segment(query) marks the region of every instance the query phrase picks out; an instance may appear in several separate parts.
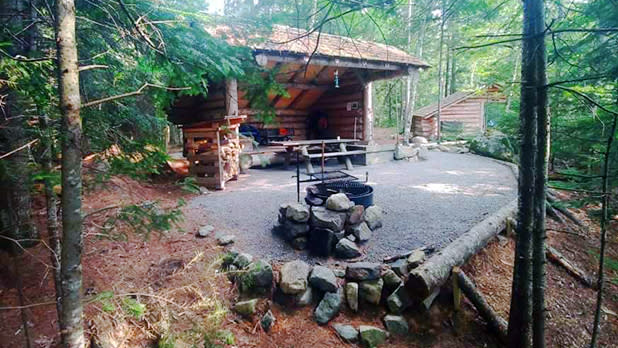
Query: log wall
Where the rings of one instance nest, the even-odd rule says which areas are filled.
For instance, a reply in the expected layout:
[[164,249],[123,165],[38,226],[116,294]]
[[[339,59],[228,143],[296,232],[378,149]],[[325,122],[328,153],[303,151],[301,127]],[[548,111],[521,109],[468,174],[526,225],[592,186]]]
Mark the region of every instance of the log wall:
[[[302,140],[308,138],[307,125],[307,119],[312,112],[319,111],[325,112],[328,116],[329,126],[333,137],[352,138],[363,139],[363,86],[355,81],[347,81],[350,82],[338,88],[331,87],[328,91],[324,87],[312,89],[288,87],[289,97],[278,97],[273,95],[268,98],[275,109],[276,116],[274,124],[265,124],[256,117],[259,111],[251,108],[249,101],[246,97],[242,87],[238,88],[238,115],[248,115],[245,123],[253,125],[259,129],[268,128],[294,128],[294,139]],[[225,84],[220,86],[212,86],[211,92],[205,100],[202,96],[182,97],[177,100],[170,113],[170,120],[177,124],[188,124],[215,119],[226,115],[226,101]],[[347,105],[351,102],[358,102],[358,108],[347,111]],[[356,134],[354,131],[356,121]]]
[[[445,107],[441,110],[441,122],[459,122],[463,124],[463,135],[474,135],[485,131],[485,122],[484,107],[485,99],[481,98],[470,98]],[[436,116],[434,115],[428,118],[417,116],[413,117],[413,123],[412,127],[414,135],[422,136],[428,138],[433,138],[437,137]]]

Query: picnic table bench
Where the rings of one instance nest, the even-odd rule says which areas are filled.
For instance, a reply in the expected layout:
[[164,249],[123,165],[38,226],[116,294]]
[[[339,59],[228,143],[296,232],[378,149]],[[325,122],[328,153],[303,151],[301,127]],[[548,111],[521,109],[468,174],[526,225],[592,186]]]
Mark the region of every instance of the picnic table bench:
[[[292,153],[298,151],[304,158],[308,174],[315,174],[311,160],[318,158],[322,159],[335,157],[343,159],[347,170],[352,170],[353,166],[349,156],[351,156],[365,153],[365,151],[359,150],[351,151],[347,151],[346,144],[354,143],[358,141],[357,139],[318,139],[314,140],[302,140],[286,141],[272,142],[271,144],[285,147],[286,149],[285,165],[288,166],[290,162]],[[338,151],[332,151],[326,152],[326,145],[338,145]],[[320,153],[310,153],[309,150],[320,150]]]

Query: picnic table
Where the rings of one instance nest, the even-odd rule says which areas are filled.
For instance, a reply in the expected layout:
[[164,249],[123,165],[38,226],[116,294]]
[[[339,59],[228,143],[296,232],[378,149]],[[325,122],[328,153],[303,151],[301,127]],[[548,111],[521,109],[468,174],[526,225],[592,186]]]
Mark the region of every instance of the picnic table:
[[[304,158],[308,174],[314,174],[315,172],[311,163],[311,159],[317,158],[340,157],[344,159],[347,170],[352,170],[353,167],[349,156],[366,153],[362,150],[352,151],[348,151],[346,145],[360,141],[355,139],[316,139],[314,140],[303,140],[279,141],[271,142],[271,145],[282,146],[286,149],[285,156],[285,167],[287,168],[290,162],[292,153],[299,151]],[[332,151],[326,152],[325,147],[327,145],[338,145],[338,151]],[[310,147],[321,146],[319,153],[309,153]]]

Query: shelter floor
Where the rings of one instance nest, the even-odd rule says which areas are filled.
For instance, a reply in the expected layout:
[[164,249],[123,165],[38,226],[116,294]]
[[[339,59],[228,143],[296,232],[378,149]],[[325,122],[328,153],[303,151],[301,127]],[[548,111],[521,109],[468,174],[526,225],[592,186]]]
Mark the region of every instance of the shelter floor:
[[[369,175],[369,182],[374,188],[374,203],[382,207],[384,211],[384,226],[375,232],[371,240],[364,245],[369,261],[380,261],[384,257],[424,246],[443,247],[490,214],[498,210],[516,197],[517,180],[510,168],[493,160],[475,155],[434,152],[429,152],[428,160],[415,162],[396,161],[364,167],[358,165],[351,173],[364,180],[366,171]],[[296,202],[296,190],[295,169],[292,165],[287,171],[277,167],[262,169],[251,169],[248,175],[241,175],[238,181],[229,182],[224,191],[217,191],[196,197],[188,203],[188,211],[210,217],[209,223],[221,231],[237,236],[235,245],[240,251],[270,260],[286,260],[298,258],[314,261],[320,260],[304,251],[296,251],[271,230],[277,220],[278,208],[283,202]],[[300,187],[303,201],[306,183]]]

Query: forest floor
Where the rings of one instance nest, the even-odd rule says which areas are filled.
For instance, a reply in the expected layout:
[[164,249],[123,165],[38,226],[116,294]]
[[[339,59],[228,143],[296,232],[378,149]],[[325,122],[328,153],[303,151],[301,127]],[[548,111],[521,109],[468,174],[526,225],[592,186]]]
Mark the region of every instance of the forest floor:
[[[216,271],[223,248],[214,245],[211,238],[196,238],[195,233],[199,225],[211,223],[209,216],[186,206],[181,208],[186,215],[178,227],[162,235],[154,234],[147,240],[121,226],[117,232],[126,232],[127,240],[101,239],[99,226],[105,222],[110,211],[105,210],[86,218],[83,266],[86,326],[88,335],[98,337],[110,347],[146,347],[165,337],[188,343],[218,342],[231,347],[323,347],[344,346],[330,325],[318,326],[313,320],[310,306],[293,312],[274,303],[270,306],[277,320],[270,333],[263,332],[256,317],[252,321],[244,320],[227,310],[237,296],[237,292],[226,276]],[[0,253],[0,347],[26,346],[20,308],[17,278],[22,281],[24,311],[32,347],[54,347],[58,346],[57,323],[49,252],[45,245],[41,244],[24,252],[17,260],[17,272],[11,258],[4,252]],[[404,338],[390,337],[385,347],[493,347],[500,344],[468,301],[457,316],[452,311],[450,290],[445,288],[429,312],[406,312],[412,333]],[[547,266],[548,347],[582,347],[589,342],[596,292],[585,287],[562,269],[551,264]],[[496,311],[506,318],[508,313],[514,249],[513,239],[495,240],[464,267]],[[159,201],[162,208],[174,208],[179,198],[191,201],[196,195],[186,193],[173,183],[145,183],[122,177],[114,177],[103,187],[99,186],[88,191],[84,198],[84,209],[87,214],[112,205]],[[588,223],[589,229],[575,233],[549,232],[548,243],[562,252],[573,262],[592,275],[596,274],[599,230],[596,225],[585,218],[583,211],[574,210]],[[608,278],[601,345],[612,346],[618,341],[618,246],[615,233],[610,233]],[[330,323],[370,324],[382,327],[383,308],[363,308],[358,314],[345,309]],[[43,239],[45,213],[43,201],[40,197],[35,202],[35,210]],[[569,228],[550,222],[550,230],[565,230]],[[270,304],[263,299],[259,306],[262,311]]]

